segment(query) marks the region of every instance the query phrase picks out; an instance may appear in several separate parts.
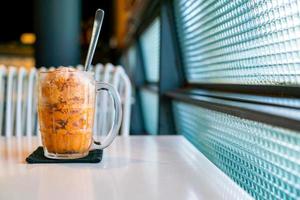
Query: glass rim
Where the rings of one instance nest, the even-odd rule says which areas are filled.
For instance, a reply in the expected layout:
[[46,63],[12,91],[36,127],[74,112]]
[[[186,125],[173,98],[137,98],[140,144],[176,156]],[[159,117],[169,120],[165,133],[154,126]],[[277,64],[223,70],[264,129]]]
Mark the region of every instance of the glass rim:
[[[92,71],[84,71],[75,69],[77,70],[73,71],[69,71],[65,72],[66,71],[62,71],[59,73],[81,73],[90,75],[94,75],[96,73]],[[38,71],[38,74],[44,74],[56,72],[60,72],[59,71],[51,70],[52,71],[48,70],[44,71],[44,70],[42,71]],[[57,67],[56,69],[58,69]]]

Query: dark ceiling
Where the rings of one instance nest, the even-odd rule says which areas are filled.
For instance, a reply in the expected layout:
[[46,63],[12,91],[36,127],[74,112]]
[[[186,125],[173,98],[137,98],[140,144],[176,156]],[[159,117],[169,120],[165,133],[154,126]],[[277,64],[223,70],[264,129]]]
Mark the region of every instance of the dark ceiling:
[[[21,34],[25,32],[34,32],[34,16],[35,0],[28,0],[24,1],[14,0],[10,0],[1,3],[0,16],[0,43],[14,41],[18,41]],[[82,22],[86,22],[90,19],[93,19],[96,9],[99,8],[103,9],[105,12],[105,18],[102,29],[101,34],[101,41],[105,43],[109,43],[108,42],[113,30],[112,31],[113,16],[112,1],[108,0],[81,0]]]

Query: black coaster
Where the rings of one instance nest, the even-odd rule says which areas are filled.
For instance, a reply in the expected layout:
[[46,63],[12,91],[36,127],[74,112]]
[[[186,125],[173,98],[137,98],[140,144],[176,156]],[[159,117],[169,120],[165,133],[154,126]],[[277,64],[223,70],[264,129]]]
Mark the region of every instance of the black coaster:
[[26,160],[29,164],[48,163],[97,163],[101,162],[103,153],[103,150],[97,150],[99,149],[93,150],[91,150],[87,156],[82,158],[74,159],[50,159],[45,157],[43,147],[40,146],[32,153],[26,158]]

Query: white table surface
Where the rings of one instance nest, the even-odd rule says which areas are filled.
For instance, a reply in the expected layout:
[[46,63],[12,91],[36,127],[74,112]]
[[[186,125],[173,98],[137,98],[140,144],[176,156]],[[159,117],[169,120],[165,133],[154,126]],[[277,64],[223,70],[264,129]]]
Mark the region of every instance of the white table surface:
[[112,199],[123,200],[154,200],[161,199],[166,200],[231,199],[251,199],[251,197],[239,187],[229,178],[210,162],[185,139],[181,136],[131,136],[126,138],[118,137],[111,146],[104,151],[103,162],[95,164],[26,164],[24,160],[38,145],[38,140],[34,137],[30,140],[26,138],[18,140],[15,138],[8,139],[0,138],[0,200],[12,200],[16,199],[29,200],[61,200],[97,200],[101,199],[108,200]]

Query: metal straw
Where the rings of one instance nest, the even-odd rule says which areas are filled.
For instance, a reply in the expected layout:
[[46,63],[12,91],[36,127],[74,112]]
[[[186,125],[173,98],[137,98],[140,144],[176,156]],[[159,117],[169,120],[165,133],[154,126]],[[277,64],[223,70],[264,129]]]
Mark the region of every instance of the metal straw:
[[89,70],[92,60],[93,56],[94,56],[95,48],[96,48],[99,35],[101,29],[104,16],[104,11],[100,9],[99,8],[96,12],[93,27],[92,34],[90,43],[89,47],[88,52],[85,63],[84,70],[87,71]]

